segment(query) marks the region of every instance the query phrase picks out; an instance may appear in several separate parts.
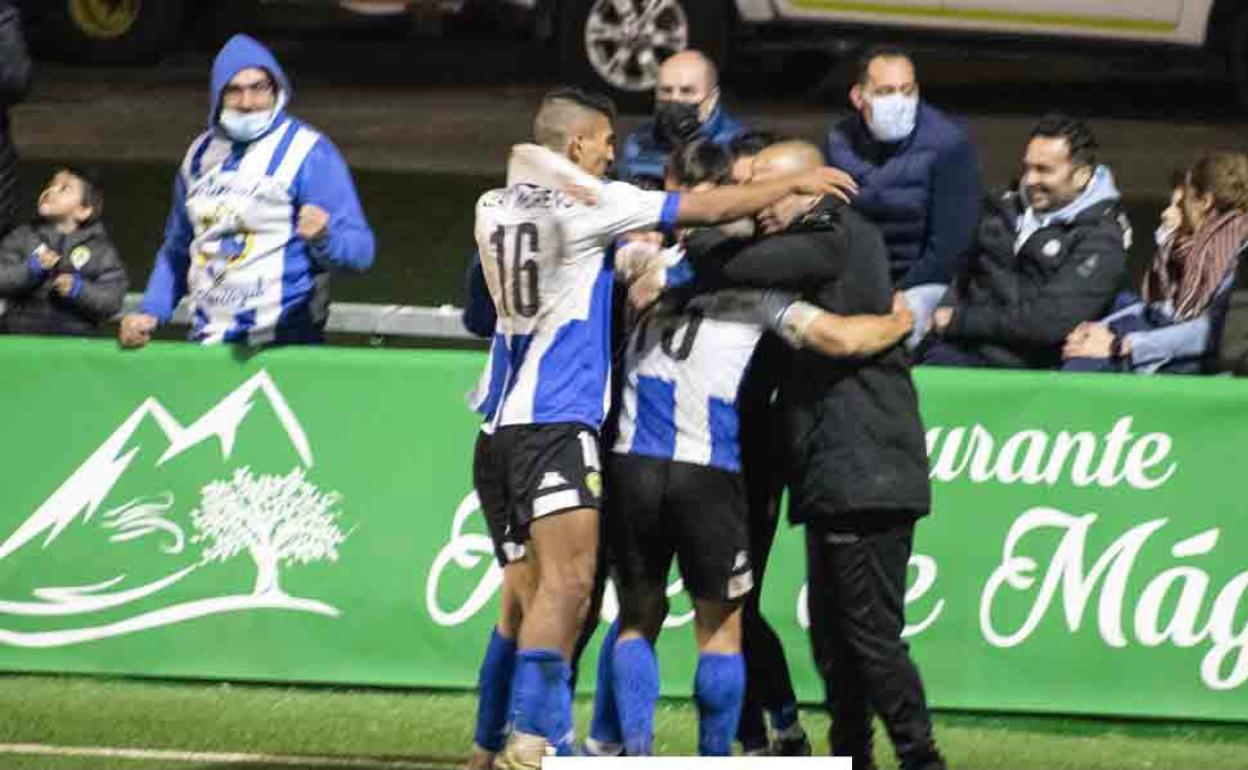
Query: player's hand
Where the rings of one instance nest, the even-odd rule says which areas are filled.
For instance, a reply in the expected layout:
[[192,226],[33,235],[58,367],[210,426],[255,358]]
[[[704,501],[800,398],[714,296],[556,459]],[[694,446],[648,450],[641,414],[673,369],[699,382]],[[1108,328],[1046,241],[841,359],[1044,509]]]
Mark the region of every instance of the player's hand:
[[318,206],[310,204],[305,204],[299,209],[297,227],[297,233],[304,241],[313,241],[328,236],[330,219],[328,212]]
[[50,271],[60,262],[61,255],[46,246],[41,244],[36,251],[37,258],[41,267],[45,271]]
[[661,267],[654,267],[641,272],[628,286],[628,299],[630,307],[636,311],[645,310],[655,303],[661,295],[665,287],[665,269]]
[[913,329],[915,324],[915,318],[913,313],[906,300],[903,292],[895,292],[893,298],[892,309],[891,313],[896,320],[900,324],[908,331]]
[[939,307],[933,312],[932,319],[932,331],[938,335],[943,335],[947,330],[953,319],[953,308],[949,307]]
[[795,180],[794,193],[801,195],[832,195],[847,203],[853,195],[858,194],[858,186],[852,176],[839,169],[831,167],[823,167],[818,169],[798,175]]
[[119,343],[124,348],[136,349],[143,347],[151,341],[151,334],[157,326],[157,319],[153,316],[146,314],[128,314],[122,318],[119,333]]
[[52,281],[52,288],[60,297],[68,297],[73,289],[75,281],[75,275],[68,273],[62,273],[55,276]]

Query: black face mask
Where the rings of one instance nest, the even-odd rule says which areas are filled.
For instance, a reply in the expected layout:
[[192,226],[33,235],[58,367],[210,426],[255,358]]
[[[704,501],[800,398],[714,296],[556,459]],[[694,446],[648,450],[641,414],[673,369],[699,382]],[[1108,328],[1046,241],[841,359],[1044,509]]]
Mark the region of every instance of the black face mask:
[[656,102],[654,115],[659,136],[672,145],[683,144],[696,138],[702,125],[699,119],[699,105],[674,101],[662,100]]

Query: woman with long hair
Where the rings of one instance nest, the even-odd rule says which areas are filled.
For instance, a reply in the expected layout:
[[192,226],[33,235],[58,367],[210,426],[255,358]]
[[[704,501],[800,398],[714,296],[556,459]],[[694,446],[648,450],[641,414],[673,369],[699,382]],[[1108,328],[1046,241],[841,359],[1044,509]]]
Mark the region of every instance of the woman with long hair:
[[1200,373],[1215,346],[1212,331],[1225,311],[1225,299],[1239,257],[1248,241],[1248,155],[1221,152],[1202,157],[1175,187],[1157,235],[1158,250],[1142,285],[1140,299],[1096,323],[1083,323],[1068,336],[1063,353],[1065,369],[1077,371],[1129,371],[1139,373]]

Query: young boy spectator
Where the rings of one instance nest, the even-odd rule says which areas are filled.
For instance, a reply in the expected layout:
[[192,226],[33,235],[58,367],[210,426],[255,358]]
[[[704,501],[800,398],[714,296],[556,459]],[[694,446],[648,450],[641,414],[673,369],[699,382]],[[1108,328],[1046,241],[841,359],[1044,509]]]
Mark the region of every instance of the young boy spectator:
[[101,220],[104,205],[102,188],[91,174],[68,166],[58,170],[37,200],[38,217],[32,222],[16,227],[0,244],[0,298],[7,306],[0,318],[0,331],[17,334],[88,335],[96,331],[101,323],[120,312],[128,283],[124,268]]

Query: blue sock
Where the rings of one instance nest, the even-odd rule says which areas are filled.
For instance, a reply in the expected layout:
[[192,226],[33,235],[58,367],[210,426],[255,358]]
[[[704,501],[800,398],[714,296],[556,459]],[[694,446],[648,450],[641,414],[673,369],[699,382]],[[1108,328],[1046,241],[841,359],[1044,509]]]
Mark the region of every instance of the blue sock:
[[699,714],[699,753],[703,756],[730,756],[734,737],[737,729],[745,688],[745,669],[743,656],[739,653],[731,655],[704,653],[699,658],[695,676],[695,697]]
[[506,723],[509,715],[513,676],[516,660],[516,641],[501,636],[495,627],[492,632],[479,672],[478,684],[479,695],[474,743],[482,748],[495,753],[501,751],[505,742]]
[[617,620],[611,624],[601,644],[597,668],[597,678],[592,717],[588,736],[601,743],[612,744],[623,744],[620,723],[620,719],[616,701],[613,676],[614,649],[618,639],[619,625]]
[[657,657],[651,643],[643,637],[617,642],[614,650],[613,673],[616,700],[625,750],[629,756],[647,756],[652,754],[654,716],[659,694],[659,671]]
[[558,695],[554,702],[556,710],[556,716],[552,722],[553,726],[552,736],[549,740],[554,747],[558,757],[569,757],[577,755],[576,739],[572,709],[573,695],[573,689],[570,682],[571,673],[569,668],[565,686],[560,687]]
[[559,651],[552,649],[523,649],[518,652],[514,682],[514,729],[519,732],[544,736],[551,745],[559,745],[572,723],[571,708],[571,696],[569,688],[570,668]]

